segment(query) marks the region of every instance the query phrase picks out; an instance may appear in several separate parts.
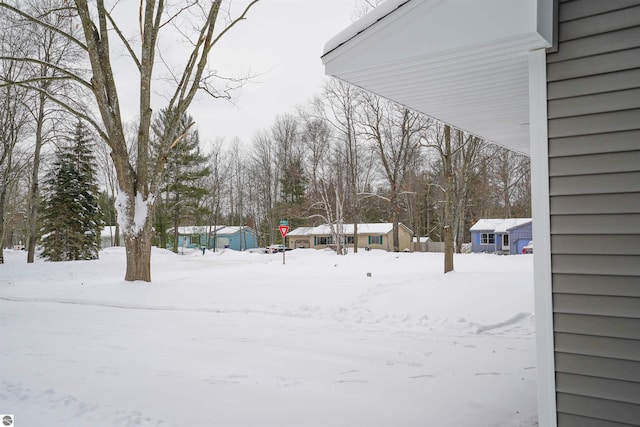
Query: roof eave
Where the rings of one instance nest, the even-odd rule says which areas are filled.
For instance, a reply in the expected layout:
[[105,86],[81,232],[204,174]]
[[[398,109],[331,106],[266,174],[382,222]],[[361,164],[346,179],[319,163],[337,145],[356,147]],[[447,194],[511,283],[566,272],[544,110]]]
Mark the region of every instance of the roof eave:
[[550,36],[540,23],[540,0],[487,0],[480,2],[473,0],[388,0],[378,8],[327,42],[322,58],[326,73],[493,142],[526,153],[529,145],[528,52],[551,46]]

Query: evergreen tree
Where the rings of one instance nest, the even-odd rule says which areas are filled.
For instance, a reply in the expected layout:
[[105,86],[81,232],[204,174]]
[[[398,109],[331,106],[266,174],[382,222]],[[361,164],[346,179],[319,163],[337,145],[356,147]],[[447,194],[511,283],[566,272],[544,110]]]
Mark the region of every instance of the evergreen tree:
[[[154,226],[160,235],[160,244],[165,240],[161,234],[167,232],[170,221],[174,229],[172,247],[177,253],[178,239],[178,227],[188,221],[193,225],[202,225],[197,223],[201,213],[200,201],[207,191],[201,179],[211,173],[208,163],[208,157],[201,152],[199,136],[197,130],[190,130],[193,120],[189,115],[185,114],[180,119],[177,127],[173,132],[173,143],[169,151],[163,152],[159,150],[155,153],[158,158],[165,157],[164,172],[162,176],[161,199],[156,202],[156,210]],[[156,135],[162,135],[166,133],[164,127],[166,123],[170,122],[172,112],[163,109],[154,122],[153,128]]]
[[304,197],[308,181],[304,173],[302,162],[301,158],[292,158],[285,166],[282,177],[280,181],[281,187],[281,196],[284,203],[291,204],[300,204],[304,202]]
[[77,123],[73,140],[69,145],[61,148],[58,153],[52,169],[45,181],[47,194],[44,201],[44,213],[41,232],[43,250],[41,256],[49,261],[82,260],[97,259],[100,246],[100,232],[103,222],[98,200],[99,194],[95,173],[95,160],[92,150],[92,142],[86,129],[81,122]]

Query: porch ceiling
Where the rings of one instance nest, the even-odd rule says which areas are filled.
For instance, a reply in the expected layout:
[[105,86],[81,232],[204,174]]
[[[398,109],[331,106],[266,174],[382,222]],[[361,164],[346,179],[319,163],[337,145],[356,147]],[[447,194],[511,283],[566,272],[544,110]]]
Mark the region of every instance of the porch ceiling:
[[529,151],[528,53],[532,50],[548,47],[550,43],[539,34],[537,27],[537,0],[389,0],[326,43],[322,58],[326,73],[486,139],[524,153]]

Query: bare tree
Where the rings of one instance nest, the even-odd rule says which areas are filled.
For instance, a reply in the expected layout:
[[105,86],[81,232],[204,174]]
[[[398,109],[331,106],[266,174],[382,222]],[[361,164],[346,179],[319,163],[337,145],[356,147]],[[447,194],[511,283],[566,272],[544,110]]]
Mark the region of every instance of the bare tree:
[[344,216],[345,206],[346,184],[345,174],[342,172],[341,163],[342,151],[339,146],[334,146],[328,151],[327,155],[322,157],[317,174],[317,179],[315,186],[314,200],[310,207],[311,212],[307,218],[319,218],[329,227],[332,237],[332,242],[338,255],[346,255],[346,238],[344,228]]
[[[0,62],[0,82],[5,84],[0,84],[0,264],[3,260],[3,253],[7,212],[7,203],[11,192],[16,186],[20,179],[26,163],[18,151],[19,142],[29,135],[29,126],[31,122],[28,107],[30,100],[26,89],[8,84],[4,83],[18,80],[27,73],[26,64],[17,61],[7,60]],[[19,43],[18,28],[2,25],[0,29],[0,56],[10,58],[26,47]]]
[[316,104],[316,109],[321,117],[330,124],[334,132],[336,143],[342,153],[340,165],[335,165],[344,172],[346,180],[345,206],[346,215],[354,224],[353,236],[354,244],[354,252],[358,252],[357,226],[361,219],[360,204],[361,199],[358,194],[367,190],[373,178],[373,157],[370,150],[365,147],[364,138],[358,128],[358,114],[362,106],[363,98],[363,91],[347,83],[332,78],[324,86],[323,94],[326,100],[326,105]]
[[454,250],[453,225],[454,221],[453,216],[455,200],[453,161],[454,152],[452,148],[451,133],[451,127],[446,124],[437,124],[423,137],[422,146],[435,149],[439,156],[442,166],[443,185],[440,186],[444,196],[442,228],[443,230],[445,247],[444,258],[444,273],[451,271],[455,268],[453,258]]
[[455,137],[453,140],[454,148],[454,152],[452,160],[453,185],[454,197],[455,201],[452,221],[453,227],[452,231],[455,243],[455,252],[460,254],[466,229],[465,224],[466,216],[470,207],[472,184],[479,170],[480,163],[483,159],[480,155],[483,145],[483,141],[479,138],[473,135],[457,129],[454,133]]
[[[50,99],[91,124],[111,148],[120,190],[117,199],[118,219],[124,236],[127,258],[125,280],[151,280],[150,261],[153,230],[152,222],[154,202],[158,192],[161,172],[170,150],[184,135],[175,135],[175,128],[200,89],[216,97],[229,98],[226,88],[221,91],[214,86],[215,73],[207,68],[208,59],[212,49],[221,38],[239,22],[245,19],[248,12],[259,0],[250,1],[238,17],[226,21],[219,19],[222,0],[215,0],[207,3],[187,2],[180,4],[166,3],[162,0],[141,0],[136,10],[139,20],[139,33],[137,41],[126,35],[114,16],[115,8],[126,7],[125,2],[117,2],[113,8],[108,8],[103,0],[90,3],[86,0],[76,0],[67,9],[79,23],[83,36],[77,37],[66,28],[55,27],[25,10],[2,2],[0,6],[38,24],[52,29],[82,49],[91,67],[91,77],[87,78],[69,68],[59,70],[66,77],[92,94],[100,118],[94,118],[90,112],[47,93]],[[160,139],[162,146],[166,147],[158,159],[150,159],[150,128],[153,108],[152,97],[155,86],[163,86],[153,77],[161,34],[171,29],[186,38],[188,56],[181,66],[167,67],[171,82],[164,85],[169,92],[166,109],[174,113],[168,119],[165,133]],[[138,105],[139,123],[136,138],[136,153],[130,157],[124,131],[124,121],[112,55],[112,36],[126,52],[134,65],[139,77],[139,92]],[[195,28],[193,35],[175,28],[181,19],[187,28]],[[166,65],[169,59],[161,58]],[[218,29],[219,20],[223,27]],[[35,58],[24,58],[31,61]]]
[[523,190],[522,183],[525,182],[524,193],[526,199],[526,189],[531,187],[527,185],[530,174],[529,169],[529,158],[523,155],[502,147],[497,147],[493,156],[494,161],[492,164],[492,175],[497,192],[501,196],[500,204],[504,210],[502,216],[506,218],[512,217],[513,213],[513,204],[515,201],[517,192]]
[[24,18],[18,22],[32,46],[34,57],[38,62],[30,62],[32,86],[35,90],[31,112],[34,119],[34,149],[29,196],[29,234],[27,246],[27,263],[33,263],[38,235],[38,222],[40,202],[40,191],[39,187],[42,150],[45,144],[53,140],[65,121],[64,116],[65,111],[49,100],[49,93],[62,101],[69,102],[71,88],[60,69],[72,67],[81,57],[81,49],[53,28],[63,29],[75,38],[79,35],[66,8],[66,2],[62,0],[28,0],[26,4],[27,12],[47,25],[40,25]]
[[[227,154],[223,149],[224,139],[220,138],[213,143],[211,151],[209,153],[209,166],[211,173],[205,180],[205,184],[208,191],[206,202],[209,214],[208,231],[208,236],[212,236],[214,242],[217,242],[217,226],[221,217],[222,199],[227,190],[229,183],[229,162]],[[216,245],[213,245],[213,250],[216,251]]]
[[395,252],[400,251],[398,226],[399,222],[400,206],[399,196],[406,191],[404,186],[407,175],[408,169],[420,149],[420,139],[426,131],[430,122],[422,115],[382,99],[378,96],[367,94],[364,98],[363,111],[360,121],[367,139],[371,141],[381,163],[385,178],[389,186],[389,199],[391,211],[391,222],[393,222],[393,248]]
[[244,153],[241,142],[238,138],[234,138],[231,142],[227,158],[228,164],[228,172],[229,184],[228,188],[229,204],[229,218],[233,225],[244,225],[244,210],[246,202],[247,192],[247,180],[246,163]]
[[[110,156],[110,150],[107,144],[100,140],[96,145],[96,158],[98,162],[98,171],[102,186],[109,200],[115,200],[117,193],[117,179],[114,166]],[[120,246],[120,230],[118,222],[115,220],[115,225],[111,237],[110,235],[113,246]]]
[[275,213],[275,208],[278,198],[280,174],[277,162],[277,149],[269,133],[261,132],[254,136],[251,149],[252,151],[250,162],[250,166],[252,181],[255,185],[257,194],[256,198],[258,209],[258,214],[256,219],[258,228],[264,244],[273,244],[275,240],[275,231],[277,228]]
[[[313,193],[317,191],[317,187],[319,170],[322,160],[327,154],[331,144],[330,139],[332,133],[328,123],[325,119],[315,116],[306,111],[300,111],[300,115],[303,121],[302,142],[305,148],[307,165],[310,175],[309,191]],[[313,103],[322,105],[322,101],[318,98]]]

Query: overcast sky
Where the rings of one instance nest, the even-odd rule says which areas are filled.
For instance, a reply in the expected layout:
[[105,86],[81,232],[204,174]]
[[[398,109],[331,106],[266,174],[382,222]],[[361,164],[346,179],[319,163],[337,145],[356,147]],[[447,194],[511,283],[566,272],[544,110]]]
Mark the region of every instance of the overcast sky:
[[240,73],[249,71],[255,74],[260,74],[255,83],[249,83],[237,92],[233,103],[221,100],[212,100],[203,94],[196,100],[189,111],[196,121],[203,142],[213,141],[217,137],[224,137],[228,142],[237,136],[247,145],[256,131],[267,130],[271,127],[277,115],[294,111],[296,106],[305,104],[310,98],[319,93],[324,76],[324,68],[320,58],[325,42],[352,23],[351,16],[359,0],[262,0],[250,10],[247,20],[242,22],[225,36],[225,40],[212,52],[213,65],[223,73],[231,71]]

